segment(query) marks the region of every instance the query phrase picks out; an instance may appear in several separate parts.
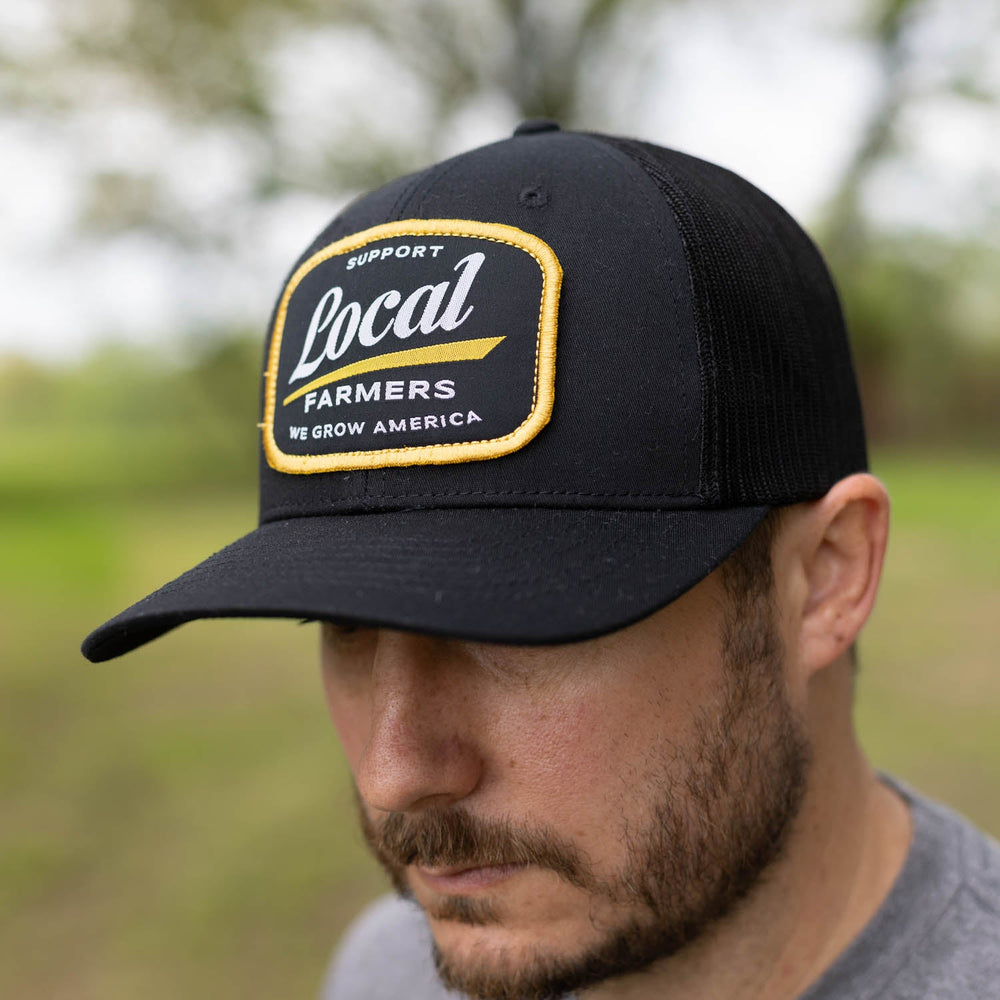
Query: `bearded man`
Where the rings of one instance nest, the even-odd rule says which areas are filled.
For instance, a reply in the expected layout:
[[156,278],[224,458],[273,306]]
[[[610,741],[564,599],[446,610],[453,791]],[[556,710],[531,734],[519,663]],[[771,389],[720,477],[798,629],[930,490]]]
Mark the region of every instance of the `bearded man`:
[[401,897],[378,901],[347,934],[323,989],[326,999],[543,998],[963,998],[1000,998],[1000,847],[960,818],[870,767],[851,726],[856,639],[875,602],[888,531],[888,495],[868,470],[861,407],[837,296],[819,253],[799,226],[769,197],[726,169],[654,145],[530,121],[507,139],[398,180],[352,203],[309,246],[287,280],[271,321],[262,400],[261,527],[96,630],[83,645],[90,659],[109,659],[196,617],[270,615],[321,621],[323,688],[355,781],[362,829]]

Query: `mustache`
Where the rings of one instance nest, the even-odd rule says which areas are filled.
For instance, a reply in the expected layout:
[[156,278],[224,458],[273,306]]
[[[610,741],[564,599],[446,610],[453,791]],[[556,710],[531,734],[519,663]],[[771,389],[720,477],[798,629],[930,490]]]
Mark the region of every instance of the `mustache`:
[[376,824],[362,806],[360,810],[362,830],[367,843],[383,866],[398,874],[406,867],[416,864],[426,867],[487,867],[509,865],[532,865],[550,870],[569,882],[583,889],[594,890],[598,884],[591,871],[590,864],[579,849],[552,832],[518,825],[509,819],[488,819],[475,817],[461,809],[434,809],[415,815],[391,813]]

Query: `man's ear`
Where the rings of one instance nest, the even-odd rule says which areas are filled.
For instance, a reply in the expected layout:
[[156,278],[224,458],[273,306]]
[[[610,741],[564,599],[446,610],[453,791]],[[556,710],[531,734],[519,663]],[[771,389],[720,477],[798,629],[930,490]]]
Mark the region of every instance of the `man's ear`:
[[868,474],[854,474],[836,483],[822,499],[799,506],[790,520],[778,558],[786,564],[784,570],[789,573],[792,621],[788,622],[797,638],[798,660],[809,675],[831,664],[850,648],[874,606],[887,542],[889,517],[889,497],[881,481]]

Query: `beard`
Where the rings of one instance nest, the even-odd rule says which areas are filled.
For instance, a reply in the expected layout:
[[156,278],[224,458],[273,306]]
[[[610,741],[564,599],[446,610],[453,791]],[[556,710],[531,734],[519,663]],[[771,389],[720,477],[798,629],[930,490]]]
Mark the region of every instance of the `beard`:
[[[416,814],[392,813],[376,827],[361,808],[361,823],[366,840],[401,895],[412,898],[406,867],[532,865],[548,870],[597,899],[609,900],[624,916],[602,929],[600,939],[576,955],[549,954],[540,946],[518,961],[454,961],[434,946],[435,967],[445,986],[481,1000],[554,1000],[606,980],[642,970],[684,948],[737,908],[780,856],[806,789],[810,752],[800,724],[785,696],[782,648],[768,594],[734,603],[723,629],[724,686],[720,706],[699,712],[689,745],[679,746],[665,740],[650,778],[633,791],[646,797],[644,820],[627,826],[621,837],[625,862],[611,878],[598,877],[580,850],[554,830],[508,819],[487,820],[453,807]],[[432,918],[476,925],[503,924],[503,910],[491,899],[449,895],[426,909]]]

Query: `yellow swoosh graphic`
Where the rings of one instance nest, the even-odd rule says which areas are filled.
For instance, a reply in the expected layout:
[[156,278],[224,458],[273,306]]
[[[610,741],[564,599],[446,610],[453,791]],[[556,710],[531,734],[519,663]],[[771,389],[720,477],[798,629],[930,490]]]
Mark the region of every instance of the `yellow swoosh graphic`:
[[313,390],[344,378],[373,371],[418,365],[465,360],[481,360],[506,337],[494,337],[468,340],[428,346],[389,353],[352,363],[332,371],[304,385],[285,398],[282,405],[286,405]]

